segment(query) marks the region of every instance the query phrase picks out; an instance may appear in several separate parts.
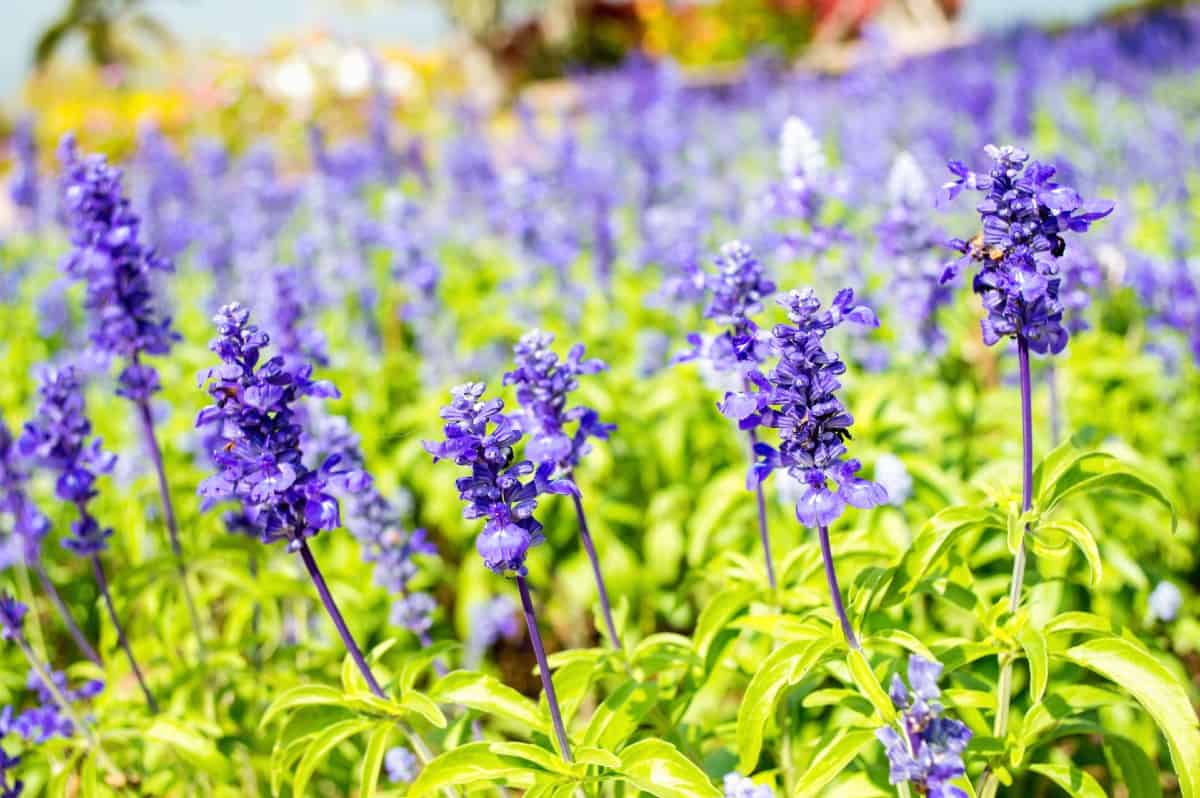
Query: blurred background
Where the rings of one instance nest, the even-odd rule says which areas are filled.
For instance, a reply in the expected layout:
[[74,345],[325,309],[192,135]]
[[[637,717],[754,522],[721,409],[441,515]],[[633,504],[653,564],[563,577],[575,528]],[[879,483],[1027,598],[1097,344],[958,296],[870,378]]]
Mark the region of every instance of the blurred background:
[[37,111],[42,135],[52,137],[71,127],[97,138],[120,135],[130,122],[150,115],[164,129],[220,127],[222,115],[284,114],[302,120],[320,105],[361,98],[378,80],[398,102],[401,114],[420,115],[434,97],[461,91],[483,106],[502,105],[532,83],[553,87],[553,80],[576,70],[603,68],[639,50],[676,59],[694,80],[717,81],[755,52],[834,71],[865,54],[919,52],[966,40],[978,32],[1028,23],[1054,27],[1129,11],[1138,4],[1111,0],[619,0],[38,0],[6,3],[0,43],[0,134],[30,107]]

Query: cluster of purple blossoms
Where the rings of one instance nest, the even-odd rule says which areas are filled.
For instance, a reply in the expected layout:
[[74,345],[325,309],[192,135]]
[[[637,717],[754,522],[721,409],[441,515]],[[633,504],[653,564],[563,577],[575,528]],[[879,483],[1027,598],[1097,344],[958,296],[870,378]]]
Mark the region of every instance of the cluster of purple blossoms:
[[780,360],[770,374],[751,373],[749,381],[759,390],[726,394],[721,410],[747,430],[760,426],[777,429],[781,438],[778,449],[761,442],[755,445],[756,462],[748,475],[751,486],[761,483],[775,469],[784,468],[807,487],[796,506],[797,519],[808,527],[828,527],[841,515],[847,504],[865,509],[888,501],[884,487],[856,476],[862,465],[858,460],[844,458],[853,418],[836,396],[841,385],[837,378],[847,368],[837,355],[824,350],[823,336],[844,321],[871,327],[879,325],[875,314],[864,305],[855,305],[851,289],[840,290],[826,311],[810,288],[804,291],[794,290],[777,301],[786,308],[791,325],[781,323],[773,329],[773,346]]
[[444,422],[444,441],[424,441],[425,449],[437,460],[446,459],[471,469],[471,474],[456,481],[460,497],[466,504],[463,515],[467,519],[486,518],[485,527],[477,539],[476,546],[487,567],[498,574],[526,575],[525,560],[529,548],[543,542],[542,525],[533,517],[540,486],[557,493],[569,492],[545,479],[550,469],[546,466],[538,469],[528,460],[516,461],[514,448],[524,433],[515,420],[502,412],[504,404],[501,398],[483,400],[486,384],[469,383],[453,388],[451,403],[442,408],[440,415]]
[[894,674],[889,693],[893,704],[900,712],[899,729],[889,725],[878,729],[877,737],[885,747],[890,766],[889,780],[891,784],[910,783],[919,794],[931,798],[966,798],[966,792],[949,782],[966,774],[962,755],[973,733],[960,721],[942,717],[943,709],[938,700],[941,694],[937,684],[943,669],[942,664],[915,656],[910,657],[908,671],[909,691],[898,674]]
[[718,372],[734,372],[744,375],[758,367],[769,355],[768,343],[751,317],[763,310],[763,300],[776,291],[776,285],[768,278],[762,265],[747,246],[738,240],[724,244],[716,260],[717,273],[704,276],[705,289],[713,295],[703,315],[727,328],[707,344],[697,332],[687,335],[692,349],[676,358],[676,363],[705,358]]
[[122,191],[121,172],[99,155],[80,155],[70,134],[60,144],[62,200],[72,246],[62,265],[68,275],[86,285],[85,307],[91,312],[91,339],[100,351],[129,360],[119,378],[118,394],[142,403],[161,388],[156,370],[138,361],[141,354],[165,355],[179,337],[168,318],[155,307],[151,278],[154,271],[171,271],[174,266],[140,241],[140,221]]
[[[504,385],[515,385],[518,400],[525,412],[521,424],[530,437],[525,454],[537,464],[552,464],[557,470],[570,473],[590,450],[589,438],[606,440],[617,426],[600,422],[597,412],[585,406],[567,407],[568,395],[578,387],[578,376],[598,373],[607,367],[600,359],[584,359],[584,344],[575,344],[563,360],[551,349],[554,336],[536,329],[525,334],[514,348],[516,368],[504,375]],[[577,424],[574,435],[567,434],[564,428],[571,423]]]
[[313,470],[304,465],[300,445],[301,430],[295,405],[301,397],[336,398],[337,390],[328,382],[311,380],[311,364],[288,365],[280,354],[259,365],[260,355],[269,342],[268,335],[249,323],[249,312],[236,303],[224,306],[214,319],[219,335],[210,345],[223,364],[200,374],[214,403],[199,412],[196,427],[218,426],[221,445],[211,454],[220,471],[199,486],[206,508],[219,501],[234,500],[241,502],[264,543],[287,540],[289,551],[295,550],[299,543],[323,530],[335,529],[341,524],[338,500],[328,492],[330,481],[346,473],[337,469],[340,458],[333,456]]
[[770,785],[757,784],[751,779],[734,772],[729,772],[723,779],[723,788],[724,798],[774,798],[775,793]]
[[40,557],[41,544],[50,530],[50,522],[29,497],[25,490],[28,474],[19,460],[17,443],[4,421],[0,418],[0,511],[7,511],[12,517],[11,530],[15,539],[13,543],[19,547],[27,562],[35,561]]
[[92,428],[86,413],[82,386],[73,367],[68,366],[60,369],[46,369],[40,377],[38,410],[34,420],[27,422],[16,445],[22,456],[57,473],[56,492],[58,498],[78,507],[79,518],[71,524],[71,536],[63,540],[63,546],[81,556],[92,556],[105,549],[113,530],[102,527],[88,509],[88,504],[97,494],[95,483],[98,474],[110,473],[115,463],[115,456],[104,451],[99,437],[89,440]]
[[520,628],[516,614],[517,607],[507,595],[499,595],[489,600],[472,605],[469,611],[469,632],[464,655],[464,666],[471,668],[476,667],[483,658],[486,651],[502,639],[513,640],[520,634]]
[[419,767],[416,757],[409,749],[402,746],[396,746],[386,752],[384,760],[384,767],[390,782],[407,784],[413,782],[417,776]]
[[1007,336],[1023,338],[1034,352],[1058,354],[1065,348],[1070,334],[1063,323],[1064,306],[1060,298],[1062,279],[1058,260],[1065,252],[1064,232],[1086,232],[1092,223],[1109,215],[1115,204],[1104,199],[1085,203],[1075,190],[1055,182],[1055,168],[1029,159],[1028,153],[1018,148],[989,145],[985,150],[994,163],[986,174],[972,172],[960,161],[950,161],[949,168],[956,178],[944,185],[951,199],[965,189],[980,190],[986,197],[977,207],[982,221],[982,233],[971,240],[955,239],[949,243],[963,255],[944,270],[943,283],[952,279],[971,261],[981,265],[973,281],[973,290],[981,297],[987,316],[981,323],[984,343],[991,346]]

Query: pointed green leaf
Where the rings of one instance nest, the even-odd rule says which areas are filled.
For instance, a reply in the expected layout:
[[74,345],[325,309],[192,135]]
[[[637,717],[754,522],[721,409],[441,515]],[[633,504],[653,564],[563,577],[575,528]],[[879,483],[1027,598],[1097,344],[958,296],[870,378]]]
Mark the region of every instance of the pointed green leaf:
[[1090,531],[1080,523],[1069,520],[1060,520],[1045,526],[1046,529],[1060,532],[1067,536],[1076,546],[1084,556],[1089,566],[1090,578],[1090,583],[1093,587],[1098,584],[1103,572],[1103,566],[1096,540]]
[[540,770],[519,759],[501,756],[491,751],[491,743],[482,742],[468,744],[441,754],[425,766],[408,790],[408,798],[423,798],[435,795],[444,788],[459,785],[478,785],[482,783],[500,784],[521,789],[529,789],[534,785]]
[[826,654],[833,646],[832,640],[828,639],[822,641],[790,643],[770,654],[752,678],[744,694],[738,711],[737,726],[737,744],[740,767],[744,772],[752,772],[758,760],[766,727],[784,690],[800,681]]
[[395,728],[394,724],[389,722],[381,722],[371,733],[360,767],[360,798],[371,798],[375,795],[385,756],[388,749],[388,745]]
[[990,527],[1003,528],[1003,521],[998,519],[986,509],[973,506],[956,506],[942,510],[927,521],[922,530],[896,567],[896,571],[891,583],[880,601],[880,606],[889,607],[899,603],[911,593],[958,537],[973,530]]
[[1025,653],[1030,671],[1030,692],[1031,700],[1035,702],[1041,701],[1045,694],[1048,680],[1049,664],[1049,658],[1046,640],[1043,633],[1027,625],[1022,631],[1019,637],[1019,641]]
[[493,677],[480,673],[459,670],[448,674],[433,685],[429,691],[429,697],[438,702],[462,705],[505,719],[537,731],[548,733],[549,724],[532,701]]
[[640,683],[631,681],[623,685],[611,694],[596,710],[589,722],[584,737],[584,743],[608,750],[618,750],[636,730],[645,716],[654,709],[657,697],[657,687],[652,683]]
[[1030,769],[1049,778],[1074,798],[1106,798],[1104,791],[1095,779],[1084,771],[1069,765],[1053,764],[1034,764]]
[[827,735],[827,741],[820,745],[809,766],[799,778],[793,793],[793,798],[807,798],[818,795],[832,781],[855,759],[862,750],[876,741],[875,731],[868,729],[842,728]]
[[856,648],[849,651],[847,662],[852,678],[859,690],[873,705],[884,723],[891,723],[895,717],[896,709],[888,695],[881,685],[862,650]]
[[1104,677],[1131,693],[1156,722],[1166,738],[1183,798],[1200,798],[1200,725],[1185,688],[1169,670],[1144,648],[1124,638],[1109,637],[1090,640],[1066,651],[1067,659]]
[[298,796],[309,795],[306,791],[309,783],[317,767],[325,761],[330,751],[347,739],[369,729],[378,722],[374,720],[351,719],[333,724],[310,741],[297,767],[293,781],[293,795]]
[[1109,757],[1119,774],[1120,781],[1125,784],[1129,796],[1140,798],[1162,798],[1163,794],[1157,766],[1152,762],[1142,747],[1123,737],[1105,736],[1104,745]]
[[259,729],[264,728],[285,711],[307,706],[332,705],[341,704],[344,695],[339,691],[331,687],[323,685],[301,685],[287,690],[274,700],[263,715],[259,723]]
[[618,755],[621,762],[620,774],[636,788],[659,798],[721,798],[721,793],[698,766],[686,758],[671,744],[659,739],[646,739],[626,748]]

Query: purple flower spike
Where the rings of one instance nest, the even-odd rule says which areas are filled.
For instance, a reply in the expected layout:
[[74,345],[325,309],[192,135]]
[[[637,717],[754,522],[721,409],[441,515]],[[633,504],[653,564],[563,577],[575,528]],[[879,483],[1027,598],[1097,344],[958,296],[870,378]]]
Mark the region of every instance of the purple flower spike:
[[1029,159],[1029,154],[1019,148],[989,146],[985,149],[993,164],[988,174],[976,174],[955,160],[949,164],[955,179],[944,185],[952,198],[965,188],[983,192],[985,197],[977,207],[982,223],[982,232],[972,240],[954,239],[949,245],[961,253],[961,258],[946,267],[942,280],[946,283],[971,261],[981,265],[973,281],[973,291],[980,296],[988,316],[980,323],[985,344],[992,345],[1007,337],[1021,338],[1037,354],[1058,354],[1066,347],[1070,334],[1063,322],[1064,304],[1060,295],[1063,281],[1059,261],[1066,249],[1063,232],[1085,233],[1091,224],[1111,214],[1115,204],[1109,201],[1083,202],[1075,190],[1054,182],[1055,168]]
[[940,690],[936,683],[942,672],[942,665],[915,655],[910,657],[908,670],[911,694],[898,675],[894,675],[889,695],[900,713],[900,729],[890,726],[880,727],[876,736],[885,747],[890,766],[889,779],[892,784],[910,783],[918,794],[938,798],[966,798],[966,793],[949,782],[966,774],[961,757],[973,733],[960,721],[942,717],[943,708],[939,702]]

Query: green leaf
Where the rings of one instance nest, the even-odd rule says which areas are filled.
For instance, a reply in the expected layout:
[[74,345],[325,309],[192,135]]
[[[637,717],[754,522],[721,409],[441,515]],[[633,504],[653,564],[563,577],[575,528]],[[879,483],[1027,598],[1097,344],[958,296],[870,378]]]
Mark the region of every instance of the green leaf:
[[1087,528],[1078,522],[1067,520],[1060,520],[1044,526],[1044,529],[1061,532],[1071,540],[1085,557],[1089,567],[1091,586],[1095,587],[1099,582],[1102,575],[1103,566],[1095,538]]
[[1171,501],[1155,486],[1125,465],[1114,459],[1104,461],[1105,470],[1099,472],[1087,469],[1085,463],[1073,466],[1066,472],[1049,492],[1043,508],[1043,512],[1048,512],[1069,497],[1100,490],[1131,492],[1147,497],[1159,503],[1171,513],[1172,533],[1177,527],[1177,514]]
[[394,723],[384,722],[378,724],[370,736],[360,767],[360,798],[374,798],[389,742],[395,728]]
[[569,725],[586,696],[597,673],[594,661],[576,660],[560,667],[553,672],[553,682],[561,713],[565,724]]
[[517,758],[531,763],[548,772],[571,775],[572,769],[570,765],[564,761],[558,753],[530,743],[508,742],[490,742],[489,746],[492,753],[505,757]]
[[452,672],[435,683],[429,691],[429,697],[438,702],[462,705],[502,718],[537,731],[548,733],[549,724],[532,701],[493,677],[480,673],[460,670]]
[[617,756],[604,749],[586,745],[575,747],[573,752],[576,762],[583,765],[593,765],[615,770],[621,768],[621,761]]
[[1126,785],[1129,795],[1139,798],[1162,798],[1163,794],[1157,767],[1150,759],[1142,747],[1123,737],[1111,737],[1105,736],[1104,746],[1114,767],[1119,773],[1120,781]]
[[1051,779],[1074,798],[1106,798],[1104,791],[1094,778],[1085,772],[1070,765],[1050,764],[1033,764],[1030,769]]
[[352,719],[333,724],[313,739],[308,745],[297,767],[293,781],[293,795],[298,797],[307,795],[307,786],[318,766],[326,760],[330,751],[347,739],[373,727],[379,721],[373,720]]
[[640,683],[631,681],[623,685],[611,694],[595,712],[589,722],[584,735],[584,744],[610,750],[618,750],[636,730],[645,716],[654,708],[657,697],[657,687],[652,683]]
[[635,787],[658,798],[721,798],[721,793],[699,767],[685,757],[671,744],[659,739],[647,739],[631,745],[619,754],[621,765],[619,773]]
[[491,743],[481,742],[468,744],[443,753],[425,766],[408,790],[408,798],[420,798],[433,795],[446,787],[468,784],[477,785],[481,782],[497,783],[521,789],[528,789],[533,786],[540,771],[532,768],[522,760],[501,756],[491,750]]
[[1067,441],[1054,449],[1039,463],[1034,472],[1032,486],[1035,503],[1039,506],[1045,506],[1045,499],[1054,488],[1065,472],[1092,460],[1114,460],[1113,455],[1100,451],[1083,452],[1071,441]]
[[459,644],[449,641],[441,641],[415,652],[406,652],[395,682],[402,694],[413,688],[422,673],[428,669],[434,662],[459,647]]
[[752,678],[742,698],[737,717],[737,741],[740,769],[745,772],[753,772],[759,757],[766,727],[784,690],[800,681],[826,654],[834,645],[829,638],[820,641],[790,643],[770,654]]
[[415,691],[408,691],[402,698],[399,704],[402,708],[420,716],[437,728],[441,729],[446,727],[447,721],[438,704],[425,695]]
[[1031,700],[1035,702],[1041,701],[1045,694],[1048,680],[1049,664],[1049,658],[1046,639],[1042,633],[1033,627],[1027,625],[1022,631],[1018,639],[1025,653],[1030,671],[1030,692]]
[[259,722],[259,729],[264,728],[283,712],[306,706],[333,705],[341,704],[344,697],[341,692],[331,687],[323,685],[301,685],[287,690],[272,702]]
[[165,744],[183,760],[205,772],[220,775],[229,773],[229,762],[219,751],[213,741],[199,734],[192,728],[164,718],[158,718],[146,732],[146,738]]
[[713,665],[710,661],[718,638],[736,618],[744,614],[756,596],[757,591],[745,586],[735,586],[718,593],[705,607],[699,616],[693,637],[695,651],[706,663],[706,669],[711,670]]
[[1090,685],[1070,685],[1055,688],[1040,701],[1032,705],[1023,718],[1020,740],[1023,747],[1030,748],[1039,743],[1046,732],[1054,728],[1060,721],[1073,715],[1101,707],[1121,705],[1129,700],[1125,696],[1107,688]]
[[1167,668],[1143,648],[1125,638],[1107,637],[1090,640],[1066,651],[1066,659],[1097,673],[1130,692],[1155,721],[1166,737],[1183,798],[1200,798],[1200,725],[1185,688]]
[[1003,528],[1003,523],[985,508],[971,506],[956,506],[942,510],[927,521],[922,530],[896,567],[896,571],[891,583],[880,602],[880,606],[889,607],[901,602],[912,592],[938,560],[958,537],[970,531],[993,526]]
[[861,649],[856,648],[850,650],[847,658],[847,662],[852,678],[859,690],[871,703],[879,714],[884,723],[891,723],[895,716],[896,710],[891,700],[881,685],[864,653]]
[[833,732],[829,739],[820,746],[812,759],[812,763],[798,780],[792,798],[806,798],[817,795],[853,761],[863,749],[875,742],[875,731],[868,729],[840,728]]

